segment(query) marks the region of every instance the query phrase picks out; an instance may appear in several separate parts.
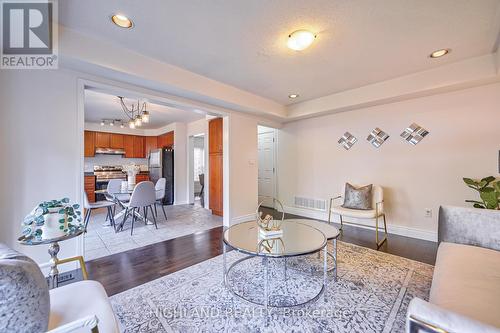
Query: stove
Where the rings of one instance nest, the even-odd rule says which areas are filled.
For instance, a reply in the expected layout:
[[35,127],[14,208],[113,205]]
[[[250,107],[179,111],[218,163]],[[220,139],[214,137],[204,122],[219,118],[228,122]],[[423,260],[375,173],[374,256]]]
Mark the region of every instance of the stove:
[[126,174],[122,171],[122,166],[94,166],[94,174],[96,177],[96,182],[99,183],[105,183],[109,182],[110,179],[119,179],[126,180],[127,178]]

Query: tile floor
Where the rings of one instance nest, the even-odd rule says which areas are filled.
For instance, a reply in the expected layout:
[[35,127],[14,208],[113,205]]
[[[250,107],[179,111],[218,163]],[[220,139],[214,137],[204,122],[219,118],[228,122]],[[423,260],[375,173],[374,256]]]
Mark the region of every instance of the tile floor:
[[85,248],[84,257],[86,261],[136,248],[170,239],[217,227],[222,226],[222,217],[212,215],[209,210],[205,209],[198,205],[178,205],[174,206],[165,206],[168,220],[165,220],[160,207],[158,207],[158,217],[157,221],[158,229],[153,225],[145,225],[143,221],[137,220],[134,225],[133,236],[130,235],[131,220],[129,216],[123,231],[115,233],[112,227],[103,226],[106,214],[106,210],[97,210],[92,213],[88,228],[88,232],[85,236]]

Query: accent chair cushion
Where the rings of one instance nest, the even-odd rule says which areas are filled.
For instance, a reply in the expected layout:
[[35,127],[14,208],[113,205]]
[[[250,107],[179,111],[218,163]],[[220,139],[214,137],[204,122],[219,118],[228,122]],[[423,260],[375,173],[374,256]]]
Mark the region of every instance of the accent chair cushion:
[[[376,210],[374,209],[365,210],[357,209],[344,208],[343,206],[335,206],[333,207],[332,208],[332,213],[335,214],[342,215],[342,217],[347,217],[365,219],[373,219],[377,217],[376,214]],[[381,216],[381,213],[379,213],[379,216]]]
[[46,280],[38,266],[33,260],[11,249],[4,244],[0,244],[0,332],[10,333],[19,332],[26,332],[35,333],[47,331],[49,319],[50,303],[49,291]]
[[365,186],[357,188],[350,184],[346,182],[345,188],[344,201],[343,208],[356,209],[364,210],[368,210],[372,209],[372,189],[373,185],[372,184]]
[[[50,306],[50,316],[49,329],[53,329],[81,318],[92,315],[96,315],[99,321],[98,326],[99,332],[116,333],[120,332],[120,327],[117,321],[105,290],[99,282],[90,280],[85,280],[79,282],[70,284],[50,290],[51,303]],[[81,332],[89,332],[88,328],[85,330]]]
[[484,323],[500,328],[500,251],[473,246],[443,242],[439,245],[429,301],[434,304]]

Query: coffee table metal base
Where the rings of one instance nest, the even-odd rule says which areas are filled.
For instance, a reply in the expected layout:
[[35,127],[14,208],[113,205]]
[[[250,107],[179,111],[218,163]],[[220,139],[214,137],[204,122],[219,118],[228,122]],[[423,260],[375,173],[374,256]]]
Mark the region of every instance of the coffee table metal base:
[[[284,308],[301,306],[318,300],[321,295],[326,296],[328,278],[327,274],[328,270],[327,265],[327,259],[330,254],[327,251],[327,246],[325,245],[318,253],[323,252],[323,279],[321,289],[317,294],[313,295],[305,301],[293,304],[279,305],[281,304],[271,304],[269,301],[269,296],[270,292],[269,288],[269,260],[274,259],[273,257],[262,256],[262,261],[264,272],[264,298],[261,302],[250,298],[234,290],[229,280],[229,275],[233,268],[245,261],[251,259],[255,258],[258,256],[250,255],[239,259],[227,267],[226,256],[227,249],[226,248],[227,244],[223,244],[223,281],[226,288],[234,295],[244,300],[254,304],[264,306],[267,314],[269,307],[280,308]],[[285,262],[284,267],[284,272],[285,280],[288,279],[286,258],[284,258]]]

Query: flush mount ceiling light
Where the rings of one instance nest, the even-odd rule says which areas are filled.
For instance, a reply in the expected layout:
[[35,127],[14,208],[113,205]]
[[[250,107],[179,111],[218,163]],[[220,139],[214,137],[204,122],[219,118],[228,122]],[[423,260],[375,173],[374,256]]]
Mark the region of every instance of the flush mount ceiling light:
[[292,32],[289,36],[287,44],[288,47],[293,50],[300,51],[305,49],[309,47],[313,42],[315,40],[316,36],[315,34],[307,30],[299,30]]
[[435,51],[430,54],[430,58],[438,58],[443,56],[451,52],[451,49],[440,49]]
[[111,21],[116,25],[122,28],[126,28],[129,29],[133,27],[133,23],[132,20],[125,16],[121,14],[116,14],[111,16]]
[[287,96],[291,99],[294,99],[300,96],[298,95],[300,94],[291,94]]

